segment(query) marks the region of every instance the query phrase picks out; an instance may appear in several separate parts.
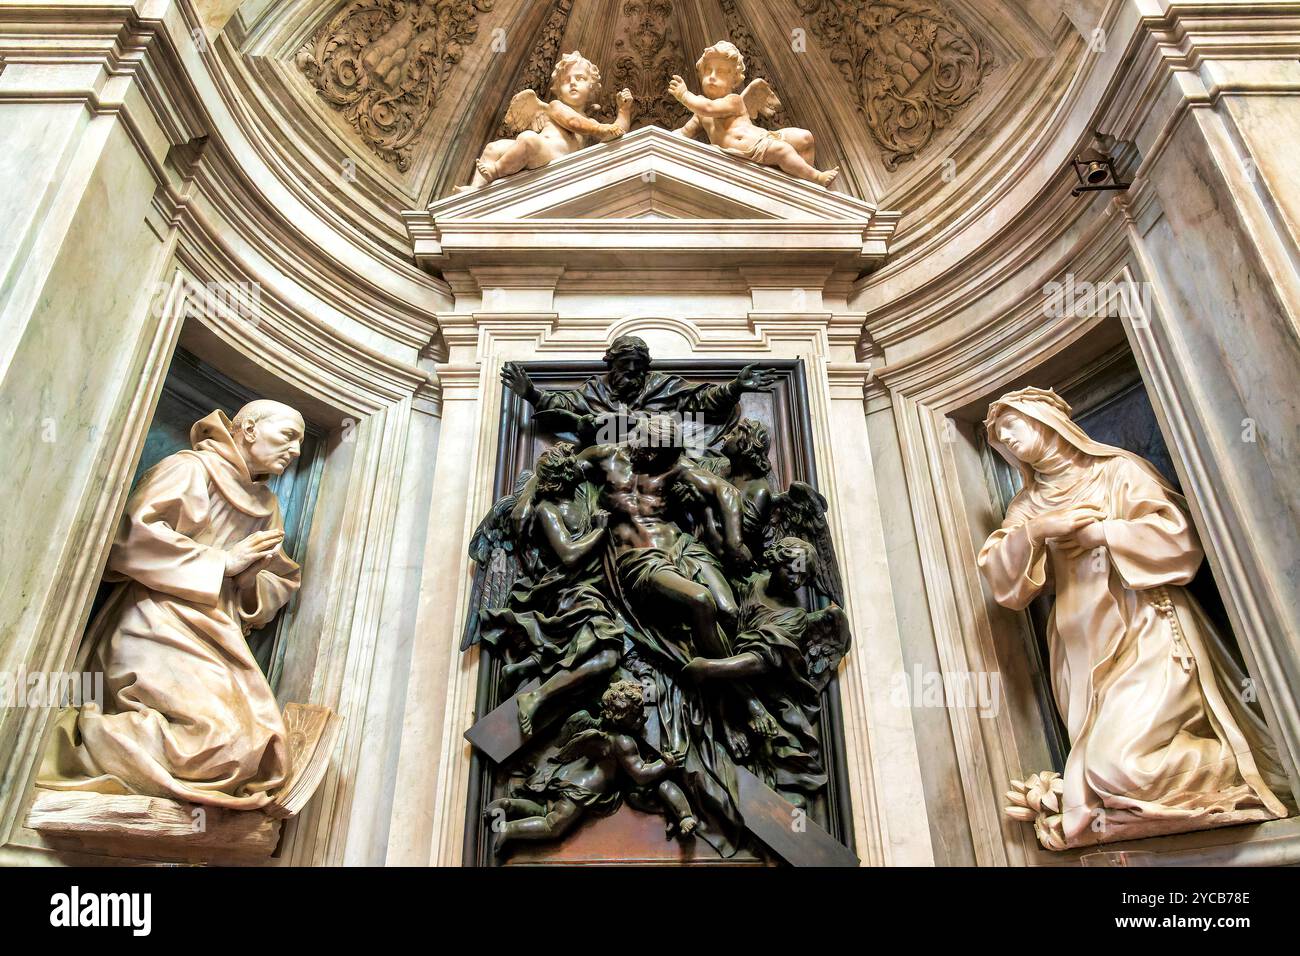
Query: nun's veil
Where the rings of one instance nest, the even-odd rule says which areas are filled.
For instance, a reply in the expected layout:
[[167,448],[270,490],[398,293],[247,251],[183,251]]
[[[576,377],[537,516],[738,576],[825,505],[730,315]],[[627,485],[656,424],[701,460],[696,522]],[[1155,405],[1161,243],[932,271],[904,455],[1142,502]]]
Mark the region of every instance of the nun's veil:
[[1071,407],[1052,390],[1029,387],[1005,394],[990,404],[984,424],[988,442],[1007,462],[1020,471],[1025,488],[1034,482],[1034,471],[1031,465],[1021,461],[996,438],[996,421],[1006,410],[1013,410],[1045,426],[1081,452],[1096,458],[1125,457],[1160,484],[1170,495],[1182,502],[1182,497],[1147,460],[1128,450],[1098,442],[1089,437],[1071,418]]

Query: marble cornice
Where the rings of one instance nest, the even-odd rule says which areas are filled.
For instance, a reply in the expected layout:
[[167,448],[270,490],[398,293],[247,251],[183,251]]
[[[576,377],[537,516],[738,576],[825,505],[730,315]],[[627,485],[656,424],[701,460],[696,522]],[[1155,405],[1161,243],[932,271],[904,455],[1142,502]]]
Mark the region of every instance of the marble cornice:
[[1008,223],[998,241],[976,251],[930,283],[916,287],[896,298],[884,299],[878,305],[868,306],[863,295],[851,300],[865,313],[863,331],[877,347],[887,350],[948,321],[954,313],[969,306],[974,298],[990,295],[1014,277],[1047,246],[1074,228],[1077,222],[1089,214],[1090,202],[1069,197],[1074,174],[1060,170],[1038,201]]
[[184,230],[176,254],[196,281],[237,283],[245,280],[260,283],[259,303],[262,311],[252,323],[241,317],[224,317],[219,313],[205,315],[205,322],[261,366],[272,370],[304,390],[361,416],[407,398],[431,382],[430,374],[416,365],[401,361],[340,332],[286,295],[279,293],[271,277],[262,277],[234,254],[235,250],[214,230],[201,211],[189,207],[185,212],[197,228]]
[[[865,270],[883,261],[898,217],[871,204],[806,183],[756,165],[739,163],[714,148],[645,126],[616,141],[596,145],[476,191],[444,197],[423,210],[404,211],[417,263],[434,272],[514,268],[615,269],[632,260],[640,269],[697,269],[703,260],[711,266],[741,268],[781,263],[781,269]],[[674,183],[680,218],[650,218],[628,214],[629,203],[652,204],[662,183]],[[726,230],[727,243],[717,243],[718,230]]]
[[[1116,80],[1098,124],[1098,130],[1121,139],[1138,138],[1142,161],[1134,176],[1159,159],[1187,110],[1214,107],[1223,95],[1300,94],[1300,80],[1296,76],[1293,63],[1300,58],[1300,3],[1225,5],[1174,4],[1164,13],[1144,16],[1126,57],[1127,71]],[[1143,0],[1143,8],[1152,6],[1151,0]]]
[[479,397],[482,368],[478,362],[470,363],[449,363],[439,364],[436,368],[436,379],[443,403],[450,401],[472,401]]
[[695,354],[771,353],[775,342],[793,342],[810,347],[808,354],[827,355],[833,343],[835,325],[858,317],[838,315],[828,311],[752,311],[742,315],[712,315],[672,314],[654,311],[643,314],[617,315],[562,316],[555,312],[533,311],[496,312],[477,311],[461,313],[440,313],[438,317],[449,347],[487,352],[500,343],[526,343],[538,357],[587,354],[600,357],[610,338],[625,333],[636,333],[644,329],[676,331]]
[[[401,257],[410,257],[400,209],[420,202],[423,194],[416,188],[401,188],[392,182],[376,158],[350,141],[323,118],[304,129],[299,128],[300,114],[324,109],[292,85],[300,81],[292,75],[292,67],[272,57],[242,53],[223,35],[215,44],[221,95],[248,131],[248,138],[268,166],[277,170],[279,177],[300,200],[340,230],[355,233],[357,243],[372,243]],[[343,163],[348,163],[350,180],[342,179]]]
[[[1004,372],[1033,364],[1026,356],[1056,352],[1062,340],[1075,337],[1081,328],[1094,326],[1098,320],[1076,316],[1047,319],[1042,312],[1046,300],[1040,283],[1035,284],[1005,308],[997,311],[988,322],[940,341],[904,359],[875,366],[872,379],[892,392],[932,402],[959,404],[975,395],[958,394],[960,390],[981,389]],[[1118,273],[1127,254],[1126,221],[1124,215],[1108,214],[1093,218],[1066,251],[1047,264],[1041,274],[1042,283],[1062,280],[1067,272],[1091,281],[1111,279]],[[983,369],[980,375],[968,374],[976,367]]]
[[1145,30],[1162,48],[1162,55],[1174,65],[1195,70],[1204,59],[1237,58],[1292,57],[1297,52],[1300,35],[1300,2],[1230,3],[1164,3],[1159,0],[1136,0]]
[[[213,160],[205,164],[199,178],[203,197],[235,228],[239,237],[318,297],[361,324],[415,351],[424,346],[438,331],[431,313],[445,301],[445,287],[435,279],[426,286],[425,275],[403,260],[374,265],[364,271],[348,264],[318,243],[309,240],[269,203],[219,141],[215,145]],[[408,295],[418,290],[422,303],[397,294],[382,279],[399,277]],[[334,234],[328,237],[331,245],[348,240]],[[345,247],[340,252],[349,254],[356,250]],[[366,273],[389,271],[387,276]]]
[[856,401],[864,401],[867,385],[871,379],[871,368],[866,362],[845,363],[827,362],[826,373],[832,399]]

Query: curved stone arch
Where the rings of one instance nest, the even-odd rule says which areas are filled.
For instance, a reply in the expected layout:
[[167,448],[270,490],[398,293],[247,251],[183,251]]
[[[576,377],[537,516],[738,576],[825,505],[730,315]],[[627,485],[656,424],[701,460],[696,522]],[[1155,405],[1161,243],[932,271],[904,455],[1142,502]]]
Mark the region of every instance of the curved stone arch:
[[668,349],[667,354],[677,354],[679,350],[672,349],[673,339],[677,339],[684,347],[684,354],[692,354],[707,347],[697,327],[683,317],[653,313],[634,313],[619,320],[610,327],[608,338],[610,340],[620,335],[635,334],[647,339],[653,352],[657,349]]

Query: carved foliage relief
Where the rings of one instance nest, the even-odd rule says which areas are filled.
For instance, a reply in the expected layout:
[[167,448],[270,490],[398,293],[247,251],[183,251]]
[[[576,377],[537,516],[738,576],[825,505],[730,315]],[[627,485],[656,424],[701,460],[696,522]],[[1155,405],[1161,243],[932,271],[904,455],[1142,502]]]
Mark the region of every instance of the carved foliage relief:
[[350,0],[299,50],[295,62],[325,100],[344,115],[361,137],[380,157],[404,171],[410,166],[412,143],[432,114],[452,68],[478,33],[477,14],[492,10],[493,0]]
[[675,9],[669,0],[626,0],[621,7],[619,38],[615,44],[615,61],[605,88],[617,90],[626,87],[634,94],[636,107],[633,126],[657,125],[666,129],[673,129],[685,123],[689,116],[686,110],[666,92],[673,74],[690,75],[680,48],[674,37],[671,24]]
[[969,30],[949,13],[927,0],[887,0],[865,3],[854,0],[797,0],[814,33],[850,85],[871,133],[884,150],[885,165],[891,170],[916,156],[940,130],[946,127],[959,109],[973,99],[994,64],[989,52],[982,50]]

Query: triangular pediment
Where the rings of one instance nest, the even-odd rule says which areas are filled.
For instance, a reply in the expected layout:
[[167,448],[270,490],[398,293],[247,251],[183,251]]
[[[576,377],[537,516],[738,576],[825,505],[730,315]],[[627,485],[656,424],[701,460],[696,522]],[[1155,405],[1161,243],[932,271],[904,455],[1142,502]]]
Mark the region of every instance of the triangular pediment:
[[776,253],[804,260],[825,260],[834,265],[868,266],[883,260],[886,243],[899,217],[878,211],[875,205],[730,155],[714,147],[647,126],[615,141],[588,147],[541,168],[500,180],[486,187],[436,200],[426,209],[404,213],[419,263],[435,271],[462,263],[505,263],[525,257],[533,264],[592,265],[592,257],[634,255],[647,263],[664,263],[707,255],[716,260],[738,261]]
[[575,218],[604,219],[717,219],[738,220],[779,218],[772,213],[672,176],[668,171],[658,171],[652,179],[635,175],[599,188],[538,212],[527,218],[552,219]]

